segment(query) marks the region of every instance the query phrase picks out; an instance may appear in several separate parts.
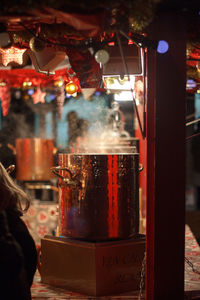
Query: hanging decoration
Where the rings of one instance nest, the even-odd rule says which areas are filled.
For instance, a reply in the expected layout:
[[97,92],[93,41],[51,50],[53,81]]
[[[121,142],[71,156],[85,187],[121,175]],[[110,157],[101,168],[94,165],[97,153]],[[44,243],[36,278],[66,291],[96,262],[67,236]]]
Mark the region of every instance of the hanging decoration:
[[0,48],[0,64],[4,66],[6,66],[11,63],[15,63],[21,65],[24,63],[24,54],[27,49],[19,49],[15,47],[11,46],[13,47],[7,48],[9,49],[4,49]]
[[45,103],[45,97],[46,93],[42,92],[40,86],[38,86],[35,93],[32,95],[33,101],[34,104],[41,103]]
[[57,90],[57,96],[56,100],[57,106],[57,111],[59,119],[63,118],[62,117],[63,106],[65,98],[64,87],[62,86],[61,88],[60,86]]
[[63,79],[61,76],[59,79],[54,82],[54,86],[58,87],[62,87],[64,83],[63,80]]
[[6,116],[7,115],[9,111],[10,101],[10,89],[7,83],[5,82],[1,82],[0,85],[0,99],[1,103],[2,111],[3,116]]
[[84,50],[79,50],[75,49],[71,50],[72,49],[67,49],[67,53],[69,60],[71,66],[74,71],[79,80],[81,88],[99,88],[102,77],[102,73],[99,65],[93,56],[88,49]]
[[32,82],[28,80],[27,80],[23,82],[23,88],[30,88],[32,86]]
[[54,75],[46,76],[45,74],[41,74],[37,72],[33,69],[13,69],[9,70],[0,70],[0,81],[4,80],[13,88],[24,88],[37,87],[39,84],[41,88],[42,88],[50,86],[55,86],[55,87],[62,82],[68,82],[73,81],[76,85],[78,88],[78,92],[82,91],[81,90],[79,80],[75,74],[72,69],[64,69],[56,70]]
[[106,50],[102,49],[98,50],[95,54],[95,58],[98,63],[104,65],[102,64],[106,64],[109,60],[110,56],[108,52]]
[[[25,20],[29,28],[34,27],[36,18],[40,19],[42,23],[46,23],[51,24],[55,23],[55,18],[58,23],[69,24],[68,33],[73,33],[73,29],[76,29],[76,36],[78,31],[81,32],[82,36],[94,36],[99,33],[103,26],[106,31],[110,32],[110,24],[114,23],[113,11],[118,10],[121,14],[125,13],[130,20],[130,26],[136,30],[140,30],[146,27],[150,22],[155,13],[156,6],[164,0],[156,0],[152,1],[140,0],[128,1],[121,0],[111,1],[103,0],[99,1],[95,0],[91,2],[83,0],[82,1],[64,0],[59,1],[55,0],[50,1],[46,0],[41,1],[37,0],[31,0],[27,1],[19,0],[12,0],[5,2],[1,9],[3,16],[16,15],[18,23],[23,20],[23,16],[28,14],[30,17]],[[16,24],[12,21],[9,25],[13,30],[17,27],[20,31],[20,24]],[[79,12],[83,13],[68,13],[71,10]],[[19,10],[22,16],[20,19]],[[58,30],[55,35],[59,35]]]
[[[21,0],[11,0],[6,2],[1,6],[0,17],[2,21],[6,20],[6,27],[5,29],[14,45],[20,48],[30,48],[36,52],[43,48],[43,42],[54,47],[77,49],[85,48],[90,42],[90,38],[98,42],[105,42],[109,40],[116,31],[116,27],[127,33],[136,32],[144,34],[147,27],[160,11],[164,12],[168,5],[164,5],[165,0],[123,0],[109,1],[105,0],[99,1],[95,0],[91,1],[54,0],[48,1],[31,0],[27,1]],[[193,3],[191,7],[188,1],[180,1],[175,3],[171,5],[171,9],[183,11],[187,17],[193,19],[190,23],[194,24],[192,31],[198,39],[199,36],[198,24],[199,16],[199,7]],[[38,28],[41,29],[38,36]]]
[[72,81],[68,83],[65,87],[65,89],[66,93],[71,95],[77,92],[78,88],[75,83],[73,83]]
[[45,43],[39,39],[35,37],[32,37],[29,42],[29,46],[32,51],[34,52],[38,52],[42,51],[45,47]]

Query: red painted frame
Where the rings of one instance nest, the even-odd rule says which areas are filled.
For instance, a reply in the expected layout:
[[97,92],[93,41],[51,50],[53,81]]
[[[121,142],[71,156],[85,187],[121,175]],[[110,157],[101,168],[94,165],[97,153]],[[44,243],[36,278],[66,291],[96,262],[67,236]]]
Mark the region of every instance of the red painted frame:
[[146,267],[146,300],[163,300],[184,299],[184,260],[185,216],[185,76],[186,72],[185,65],[185,57],[186,49],[184,20],[176,13],[167,13],[156,18],[149,28],[149,37],[156,40],[165,39],[169,44],[169,51],[164,54],[158,54],[153,50],[148,50],[147,68],[148,72],[147,77],[148,86],[147,91],[147,206],[147,235],[146,250],[147,254]]

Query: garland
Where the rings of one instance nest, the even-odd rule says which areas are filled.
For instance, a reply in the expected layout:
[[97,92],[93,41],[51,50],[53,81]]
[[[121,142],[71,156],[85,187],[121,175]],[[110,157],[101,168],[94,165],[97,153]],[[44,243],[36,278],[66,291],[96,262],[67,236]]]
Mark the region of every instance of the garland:
[[[113,1],[101,0],[102,1],[94,0],[93,1],[87,0],[81,0],[77,1],[69,0],[43,0],[41,5],[41,1],[37,0],[18,0],[3,1],[1,0],[0,7],[1,15],[9,17],[13,15],[21,16],[25,16],[29,15],[29,17],[33,15],[34,11],[44,13],[47,8],[63,13],[86,15],[93,15],[103,13],[104,15],[104,19],[102,24],[104,24],[104,31],[110,32],[112,25],[117,23],[121,26],[124,26],[124,19],[126,17],[128,25],[132,30],[136,31],[140,31],[144,29],[151,21],[154,16],[157,3],[161,1],[145,0],[126,0],[128,1],[120,0]],[[31,23],[35,25],[35,21]],[[70,28],[67,29],[70,31]],[[44,23],[48,23],[48,21]]]
[[66,69],[56,70],[54,75],[47,76],[43,74],[37,73],[35,70],[31,69],[15,69],[11,70],[0,70],[0,83],[6,83],[6,85],[8,85],[13,88],[18,88],[35,87],[39,86],[44,87],[53,86],[57,86],[61,78],[63,82],[67,83],[73,81],[77,86],[79,91],[81,90],[78,78],[74,76],[72,77],[70,73],[71,73],[71,69],[70,68],[67,72]]

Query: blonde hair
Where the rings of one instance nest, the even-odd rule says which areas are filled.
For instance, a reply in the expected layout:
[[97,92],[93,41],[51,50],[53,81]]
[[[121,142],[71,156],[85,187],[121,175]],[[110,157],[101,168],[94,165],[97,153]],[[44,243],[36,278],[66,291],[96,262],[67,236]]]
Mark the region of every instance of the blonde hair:
[[[23,191],[21,187],[16,184],[2,164],[0,161],[0,209],[2,209],[13,208],[18,210],[22,213],[26,211],[29,208],[30,202],[29,196]],[[25,206],[23,209],[22,206],[22,201]]]

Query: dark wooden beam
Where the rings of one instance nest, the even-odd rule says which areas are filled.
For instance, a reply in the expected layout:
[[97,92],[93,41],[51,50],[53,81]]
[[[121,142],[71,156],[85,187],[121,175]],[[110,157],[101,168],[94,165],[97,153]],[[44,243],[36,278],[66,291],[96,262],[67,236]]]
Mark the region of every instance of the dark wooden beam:
[[157,16],[149,28],[149,38],[157,40],[166,40],[169,44],[169,51],[164,54],[157,53],[153,50],[148,50],[148,90],[147,113],[147,242],[146,247],[147,253],[146,276],[146,300],[176,300],[184,298],[184,249],[185,227],[185,78],[186,74],[185,61],[186,48],[184,19],[176,13],[165,14],[167,13]]

